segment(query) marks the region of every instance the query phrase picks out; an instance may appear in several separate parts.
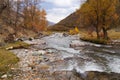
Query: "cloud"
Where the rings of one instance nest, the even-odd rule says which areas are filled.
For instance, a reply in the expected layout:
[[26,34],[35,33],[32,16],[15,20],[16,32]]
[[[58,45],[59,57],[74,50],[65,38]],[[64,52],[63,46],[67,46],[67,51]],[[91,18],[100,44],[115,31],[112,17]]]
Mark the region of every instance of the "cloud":
[[77,5],[75,4],[80,2],[80,0],[45,0],[45,2],[51,3],[56,6],[59,7],[70,7],[72,5]]
[[[48,22],[49,21],[56,23],[63,19],[64,18],[66,17],[63,15],[56,14],[52,13],[48,14],[50,15],[47,15]],[[56,15],[56,16],[55,17],[55,15]]]
[[58,22],[63,19],[76,10],[76,8],[79,8],[77,7],[72,7],[70,8],[55,8],[47,10],[47,14],[48,12],[47,17],[47,18],[49,21],[57,23]]
[[71,4],[71,0],[70,1],[68,0],[53,0],[55,1],[50,0],[46,0],[46,2],[48,2],[60,7],[64,7],[72,5]]
[[43,5],[47,12],[47,19],[52,22],[55,22],[56,23],[63,19],[75,11],[75,10],[79,8],[80,4],[80,0],[44,0],[44,4],[43,2],[44,5]]

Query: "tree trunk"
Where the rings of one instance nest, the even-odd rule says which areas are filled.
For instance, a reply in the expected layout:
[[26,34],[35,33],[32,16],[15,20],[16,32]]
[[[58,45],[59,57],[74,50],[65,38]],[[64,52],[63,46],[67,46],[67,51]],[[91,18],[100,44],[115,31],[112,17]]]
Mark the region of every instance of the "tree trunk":
[[108,40],[108,35],[107,31],[103,26],[102,31],[103,29],[103,35],[105,40]]
[[97,39],[101,39],[100,38],[98,27],[96,27],[96,31]]

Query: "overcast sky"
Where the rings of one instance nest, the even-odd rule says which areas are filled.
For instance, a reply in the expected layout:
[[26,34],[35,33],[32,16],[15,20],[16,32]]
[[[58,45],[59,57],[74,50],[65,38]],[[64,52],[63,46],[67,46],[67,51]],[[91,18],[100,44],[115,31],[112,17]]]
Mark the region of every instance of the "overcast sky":
[[41,5],[42,9],[43,7],[47,12],[47,20],[51,21],[52,22],[56,23],[63,19],[69,15],[73,12],[80,7],[80,0],[42,0],[44,1]]

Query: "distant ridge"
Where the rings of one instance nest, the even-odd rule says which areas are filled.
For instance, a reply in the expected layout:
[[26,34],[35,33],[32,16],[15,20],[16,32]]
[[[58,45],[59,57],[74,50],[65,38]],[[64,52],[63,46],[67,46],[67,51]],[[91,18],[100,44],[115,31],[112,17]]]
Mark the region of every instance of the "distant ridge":
[[48,26],[52,26],[56,23],[50,21],[48,21]]

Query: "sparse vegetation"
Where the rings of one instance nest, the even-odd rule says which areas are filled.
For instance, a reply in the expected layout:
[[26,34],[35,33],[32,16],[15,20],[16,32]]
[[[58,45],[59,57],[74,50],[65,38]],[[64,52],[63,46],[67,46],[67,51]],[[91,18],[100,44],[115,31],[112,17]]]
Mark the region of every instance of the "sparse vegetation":
[[15,56],[17,55],[15,55],[11,52],[5,49],[0,49],[0,76],[5,73],[9,71],[10,71],[11,68],[14,67],[15,64],[19,61],[18,57]]

